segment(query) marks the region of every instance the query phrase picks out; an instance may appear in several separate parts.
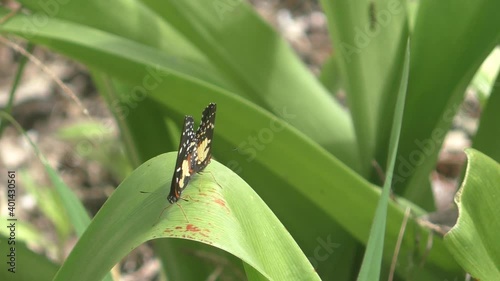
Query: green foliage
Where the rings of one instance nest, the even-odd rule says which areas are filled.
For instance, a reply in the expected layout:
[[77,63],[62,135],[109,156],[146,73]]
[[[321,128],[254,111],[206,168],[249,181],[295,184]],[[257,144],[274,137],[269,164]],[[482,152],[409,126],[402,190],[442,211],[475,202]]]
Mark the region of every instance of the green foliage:
[[[189,187],[183,194],[189,201],[181,201],[176,204],[169,205],[165,200],[169,191],[170,182],[177,152],[152,158],[134,171],[116,190],[101,209],[57,275],[55,280],[98,280],[129,251],[145,241],[161,238],[180,238],[202,242],[223,249],[239,258],[269,280],[297,280],[303,278],[310,280],[320,280],[298,246],[279,221],[253,190],[230,170],[215,161],[200,175],[195,176]],[[179,275],[170,277],[175,280],[183,280]],[[165,170],[165,163],[170,163],[169,168]],[[82,267],[81,263],[86,263],[87,267]]]
[[380,199],[377,206],[372,227],[370,231],[369,241],[368,241],[361,269],[357,281],[367,280],[377,280],[380,275],[380,267],[382,260],[387,212],[387,208],[390,197],[392,178],[396,158],[401,127],[407,88],[409,61],[409,53],[407,50],[402,78],[397,101],[390,141],[390,145],[391,149],[389,157],[389,164]]
[[[183,239],[156,239],[154,244],[167,276],[174,280],[204,280],[213,270],[201,265],[194,270],[192,265],[197,259],[184,253],[186,248],[195,253],[206,251],[234,262],[236,270],[244,270],[249,280],[316,280],[353,280],[358,274],[363,247],[371,238],[378,242],[366,253],[375,258],[366,280],[385,279],[407,205],[417,215],[434,208],[428,178],[435,165],[440,146],[466,88],[480,64],[500,40],[499,19],[500,2],[495,0],[467,1],[459,5],[450,0],[436,1],[425,0],[407,7],[405,1],[322,1],[336,53],[324,67],[320,80],[313,77],[282,39],[245,3],[238,1],[156,1],[51,1],[19,0],[31,12],[17,14],[0,27],[1,32],[22,37],[66,55],[88,66],[98,88],[115,116],[129,160],[137,169],[124,181],[90,224],[84,210],[51,168],[47,168],[77,234],[85,232],[57,274],[56,280],[96,280],[103,277],[116,262],[138,245],[151,239],[173,237]],[[196,176],[184,193],[195,199],[169,206],[166,202],[175,154],[157,155],[178,148],[179,126],[184,115],[198,116],[208,102],[216,102],[218,106],[213,152],[216,160],[207,169],[211,172]],[[440,239],[435,236],[431,252],[416,240],[427,241],[431,232],[410,218],[399,251],[396,274],[402,280],[452,280],[463,276],[463,271]],[[484,128],[478,137],[485,149],[493,152],[499,136]],[[344,111],[326,88],[346,90],[350,112]],[[378,176],[372,167],[374,159],[386,173],[385,195],[381,201]],[[493,117],[498,111],[495,90],[487,109]],[[89,127],[99,133],[93,140],[106,141],[106,131],[94,124]],[[378,234],[373,239],[369,230],[379,203],[379,211],[373,227]],[[386,200],[390,185],[400,197]],[[493,128],[492,117],[483,118],[485,128]],[[64,136],[78,139],[78,132],[67,131]],[[398,98],[407,95],[405,106]],[[409,60],[407,78],[404,65]],[[221,201],[208,200],[217,195]]]
[[489,157],[474,149],[468,149],[467,154],[469,161],[465,178],[462,186],[455,199],[459,209],[459,218],[457,223],[454,228],[447,233],[445,237],[445,243],[456,260],[475,278],[479,280],[496,280],[500,275],[500,249],[498,241],[498,229],[500,229],[500,210],[498,207],[498,198],[500,198],[500,189],[498,184],[500,181],[500,165]]

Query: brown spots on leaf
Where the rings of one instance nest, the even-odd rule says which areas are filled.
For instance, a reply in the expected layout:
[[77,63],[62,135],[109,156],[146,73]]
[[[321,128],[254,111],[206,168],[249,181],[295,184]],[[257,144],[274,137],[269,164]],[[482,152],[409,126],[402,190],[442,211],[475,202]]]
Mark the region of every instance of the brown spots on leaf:
[[210,241],[218,238],[210,236],[211,230],[207,228],[203,228],[190,223],[184,226],[177,226],[173,228],[166,228],[164,231],[168,237],[181,238],[197,241],[203,242],[208,244],[213,245],[213,241]]
[[219,205],[223,207],[226,207],[225,202],[224,200],[220,199],[215,199],[214,202]]
[[227,214],[231,213],[230,212],[229,208],[226,206],[226,202],[223,199],[217,198],[213,200],[213,202],[222,207],[225,209],[226,209]]
[[199,232],[201,231],[200,228],[197,227],[191,224],[188,224],[186,227],[186,231],[195,232]]

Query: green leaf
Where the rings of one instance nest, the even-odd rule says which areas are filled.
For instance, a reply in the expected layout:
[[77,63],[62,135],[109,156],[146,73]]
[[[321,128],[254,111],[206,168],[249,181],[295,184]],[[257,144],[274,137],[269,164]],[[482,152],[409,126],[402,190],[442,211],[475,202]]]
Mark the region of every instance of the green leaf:
[[342,80],[340,73],[337,56],[333,53],[322,66],[320,75],[319,79],[326,89],[327,88],[333,95],[341,88]]
[[166,201],[177,153],[167,153],[149,160],[133,172],[116,190],[100,210],[87,229],[56,276],[55,280],[99,280],[117,262],[126,254],[145,241],[160,238],[179,238],[201,242],[228,251],[242,260],[270,280],[320,280],[313,268],[287,231],[253,190],[233,172],[215,161],[201,174],[194,177],[182,196],[188,200],[169,205]]
[[444,240],[445,244],[458,262],[475,278],[481,280],[497,280],[500,275],[500,245],[498,241],[498,231],[500,227],[500,210],[499,206],[500,194],[499,184],[500,180],[500,165],[492,159],[477,150],[467,148],[466,152],[469,160],[465,178],[461,188],[454,199],[459,209],[459,217],[457,223],[446,235]]
[[[306,250],[312,254],[318,244],[317,239],[330,236],[335,237],[336,233],[328,232],[329,226],[325,225],[324,221],[337,222],[360,241],[366,242],[368,238],[369,228],[380,192],[316,144],[285,123],[250,104],[243,103],[231,96],[220,93],[218,97],[215,89],[206,89],[205,93],[209,98],[217,95],[218,112],[216,134],[213,145],[218,160],[234,169],[252,183],[269,205],[273,205],[273,210],[287,218],[287,226],[291,233],[298,234],[302,242],[307,242]],[[392,202],[389,206],[389,215],[385,248],[389,253],[384,258],[390,259],[404,215],[402,210]],[[427,258],[428,262],[447,272],[459,272],[456,263],[450,259],[440,240],[434,240],[434,250]],[[185,114],[196,115],[210,100],[199,95],[200,89],[194,84],[175,84],[187,90],[184,97],[193,101],[199,108],[195,111],[190,111],[187,104],[176,104],[177,108],[185,107]],[[416,232],[426,238],[428,231],[410,222],[407,229],[410,234],[405,236],[401,253],[402,257],[416,251],[413,246]],[[261,132],[271,132],[272,137],[270,141],[258,144],[262,149],[248,144],[251,138],[258,139]],[[173,102],[168,96],[160,95],[161,89],[151,93],[168,108]],[[418,269],[422,274],[428,276],[434,270],[430,268]],[[397,270],[405,270],[408,260],[402,259]],[[241,126],[241,120],[232,116],[245,116],[245,126]],[[239,153],[233,149],[241,145]],[[333,240],[342,244],[344,240]],[[295,208],[300,205],[308,207]],[[316,229],[313,233],[308,229]],[[320,237],[315,233],[322,233]]]
[[[269,112],[234,95],[240,95],[239,86],[227,80],[227,71],[208,71],[207,60],[188,60],[186,55],[176,62],[163,48],[156,48],[152,43],[143,44],[132,35],[121,35],[120,24],[113,24],[112,18],[115,11],[111,5],[99,10],[97,20],[91,16],[93,6],[80,9],[87,14],[80,17],[78,5],[72,4],[72,15],[63,20],[54,16],[32,33],[32,39],[81,61],[122,81],[127,81],[133,89],[147,89],[145,100],[139,91],[123,93],[130,98],[125,105],[129,110],[138,105],[145,105],[123,132],[131,134],[131,147],[137,150],[133,163],[138,163],[162,149],[169,149],[159,145],[166,131],[157,124],[165,118],[176,120],[186,114],[197,115],[207,102],[217,102],[220,109],[214,143],[214,153],[217,159],[236,170],[251,184],[282,219],[308,256],[312,256],[318,245],[317,238],[333,237],[342,247],[332,252],[327,261],[319,263],[320,268],[332,268],[331,264],[346,261],[345,265],[355,266],[355,262],[347,263],[353,255],[351,234],[364,244],[368,239],[369,228],[379,196],[378,190],[338,160],[339,159],[358,170],[359,161],[351,126],[345,117],[335,118],[338,114],[330,108],[302,110],[301,102],[317,96],[300,84],[305,81],[315,89],[319,88],[306,77],[294,77],[300,70],[286,68],[297,63],[284,64],[290,57],[287,50],[281,57],[282,45],[258,55],[269,59],[265,64],[251,56],[240,61],[259,61],[252,66],[263,68],[249,72],[265,73],[257,81],[271,83],[274,91],[288,90],[289,94],[275,92],[269,95],[283,102],[269,101],[281,105],[291,103],[299,111],[292,111],[286,106],[279,108],[279,112],[285,110],[297,120],[286,120],[300,130],[291,127]],[[166,3],[176,9],[160,12],[172,14],[167,20],[187,19],[177,26],[199,33],[204,38],[219,38],[215,34],[227,34],[221,39],[231,41],[236,24],[216,24],[215,20],[207,18],[201,11],[205,6],[197,6],[188,1],[181,3]],[[419,271],[426,277],[443,275],[448,278],[461,271],[443,247],[441,239],[435,239],[433,249],[427,259],[428,265]],[[386,249],[392,249],[403,217],[402,209],[391,203],[388,210]],[[423,252],[415,247],[415,237],[421,234],[420,240],[426,240],[428,232],[412,222],[408,226],[408,233],[402,245],[402,256],[413,256]],[[134,9],[134,1],[119,1],[129,6],[130,17],[117,17],[119,23],[127,22],[124,29],[137,23],[131,19],[140,19],[143,15],[159,20],[149,10],[143,14],[144,8]],[[19,15],[0,28],[22,35],[26,21],[33,21],[31,16]],[[231,20],[244,20],[255,18],[245,10],[239,13],[237,8]],[[388,117],[376,118],[379,125],[385,120],[392,120],[392,107],[396,98],[387,101]],[[397,88],[401,79],[382,79],[375,83]],[[404,276],[413,261],[402,258],[398,269]],[[363,113],[359,120],[366,118],[370,124],[365,126],[377,133],[371,113]],[[140,123],[150,114],[162,117],[146,119],[158,122],[149,128]],[[160,33],[153,40],[165,40],[163,46],[178,42]],[[159,126],[162,130],[152,146],[140,139],[154,139],[154,132]],[[363,139],[363,147],[370,152],[375,139]],[[367,6],[358,7],[352,18],[365,12],[368,19]],[[262,41],[264,46],[274,46],[274,36]],[[159,80],[152,90],[146,82],[151,82],[151,74]],[[283,70],[283,76],[278,79],[286,88],[272,82],[282,72],[274,70]],[[252,145],[251,140],[266,135],[265,141]],[[212,33],[210,24],[223,29],[220,33]],[[243,46],[235,45],[242,49],[240,55],[253,51]],[[274,57],[280,57],[280,65],[273,68]],[[103,1],[87,1],[84,5],[92,5]],[[339,231],[339,223],[350,233]],[[380,58],[389,56],[387,50],[381,48],[384,52]],[[370,61],[371,71],[379,65]],[[379,91],[394,96],[396,91]],[[81,25],[71,22],[74,16],[77,22],[87,22]],[[240,68],[234,75],[245,76]],[[251,32],[257,39],[261,30]],[[130,30],[140,30],[142,26],[138,24]],[[388,155],[387,151],[380,150],[384,158]],[[257,93],[267,99],[267,92]],[[295,122],[303,124],[307,130],[299,127]],[[360,108],[367,105],[360,99]],[[366,161],[372,156],[362,155]],[[383,128],[390,129],[389,121]],[[182,54],[182,48],[177,48],[178,54]],[[328,151],[332,151],[338,158],[333,157]],[[144,136],[140,133],[145,131],[150,134]],[[250,20],[246,26],[253,28]],[[396,48],[403,55],[404,49]],[[379,53],[371,56],[376,60]],[[397,74],[397,67],[391,68]],[[67,12],[60,10],[61,16]],[[265,89],[266,85],[256,85]]]
[[[39,36],[33,38],[62,51],[77,57],[92,66],[99,66],[100,69],[113,74],[138,88],[144,85],[144,80],[152,75],[159,79],[155,87],[149,88],[151,96],[136,96],[136,92],[132,92],[127,103],[118,105],[130,110],[147,102],[151,105],[158,101],[175,116],[181,116],[185,114],[199,114],[199,108],[203,108],[209,102],[216,102],[227,109],[225,114],[235,120],[234,116],[242,116],[251,122],[239,132],[233,129],[242,127],[237,121],[234,127],[217,125],[229,136],[230,143],[220,146],[219,151],[231,165],[247,165],[247,157],[243,152],[235,154],[234,147],[240,145],[251,135],[276,124],[276,133],[281,130],[281,121],[239,98],[229,97],[229,93],[204,83],[197,83],[195,79],[186,77],[171,69],[160,67],[152,67],[166,61],[163,53],[146,48],[141,49],[138,44],[98,31],[91,32],[83,27],[52,19],[37,31]],[[252,163],[254,168],[244,167],[250,177],[261,180],[270,176],[275,179],[262,184],[260,190],[266,190],[265,186],[270,183],[278,186],[271,193],[282,194],[282,190],[287,190],[290,182],[299,190],[303,184],[310,185],[310,181],[304,182],[304,178],[299,185],[287,179],[283,180],[280,174],[287,173],[290,164],[295,171],[299,167],[291,162],[285,168],[280,160],[278,166],[281,171],[261,173],[263,159]],[[313,205],[309,209],[314,219],[307,222],[312,228],[322,224],[321,236],[325,237],[333,234],[346,246],[345,251],[350,255],[349,249],[354,241],[348,241],[348,235],[334,223],[323,223],[329,217],[319,208]],[[308,241],[305,245],[311,253],[317,245],[317,236],[303,230],[304,222],[295,218],[293,228],[305,237],[302,241]],[[302,195],[294,189],[291,193],[294,199],[287,201],[273,199],[273,203],[280,201],[278,208],[286,212],[290,212],[289,204],[300,204],[303,200]],[[343,153],[349,150],[346,146],[353,147],[348,134],[340,130],[335,132],[339,138],[339,145],[334,148]],[[19,16],[9,21],[5,28],[17,27],[17,32],[22,33],[23,16]],[[283,119],[291,121],[304,111],[292,112],[283,106],[280,110]],[[304,136],[301,135],[299,143],[284,146],[295,151],[302,151],[301,146],[304,142]],[[279,141],[273,144],[287,143],[290,134],[278,133]],[[143,114],[157,113],[157,108],[148,111],[146,106]],[[164,148],[157,146],[148,146],[147,151]],[[333,256],[339,254],[337,261],[344,261],[339,250]],[[138,140],[145,137],[138,133],[134,138]],[[307,160],[311,163],[316,162],[313,157]],[[257,122],[251,120],[256,113]],[[319,148],[314,144],[315,155]],[[324,202],[329,208],[333,208],[330,203]],[[273,156],[273,163],[280,159]],[[145,130],[142,122],[136,121]],[[328,117],[317,119],[327,121]],[[100,42],[112,42],[112,44],[104,44]],[[309,139],[304,143],[313,143]],[[304,172],[299,170],[298,176]],[[321,154],[328,155],[323,150]],[[298,214],[298,209],[292,211]],[[139,141],[134,144],[142,145]],[[343,165],[336,161],[336,165]],[[152,96],[156,101],[150,100]],[[327,156],[330,162],[331,156]],[[255,173],[255,177],[249,173]],[[355,156],[352,160],[357,161]]]
[[[13,245],[9,244],[8,238],[3,235],[0,235],[0,249],[4,260],[0,272],[0,280],[19,281],[30,281],[34,280],[41,281],[48,281],[52,280],[59,266],[49,260],[44,256],[33,252],[23,243],[17,240],[15,246],[16,263],[12,265],[8,263],[11,259],[4,256],[11,254],[10,249]],[[9,266],[15,266],[15,273],[8,271]]]
[[464,92],[480,65],[500,40],[500,28],[494,28],[500,26],[500,19],[497,12],[500,8],[500,1],[494,0],[462,1],[459,6],[454,0],[435,1],[423,0],[420,4],[412,37],[410,74],[408,88],[408,94],[401,135],[401,144],[396,169],[407,175],[395,183],[395,191],[430,211],[434,208],[429,181],[430,172],[434,169],[442,142],[463,99]]
[[[212,2],[186,1],[143,1],[150,9],[145,8],[141,1],[116,1],[112,5],[93,0],[81,5],[73,2],[59,7],[60,11],[41,25],[33,26],[34,19],[18,15],[10,19],[1,29],[15,33],[41,43],[98,69],[116,75],[121,73],[126,77],[139,75],[138,79],[144,79],[144,72],[152,68],[139,65],[125,67],[120,63],[109,61],[115,59],[122,59],[138,63],[147,58],[150,66],[160,65],[170,74],[202,83],[207,83],[244,96],[277,115],[285,107],[299,114],[300,118],[288,121],[353,168],[358,170],[359,162],[356,147],[352,145],[354,136],[350,119],[346,112],[331,98],[329,94],[297,58],[286,43],[245,4],[238,5],[237,13],[227,13],[227,21],[221,22]],[[143,29],[153,32],[158,29],[158,34],[151,35],[157,43],[153,44],[150,38],[143,43]],[[44,9],[30,1],[20,1],[32,9],[45,13]],[[144,18],[146,22],[138,29],[128,18]],[[130,13],[129,17],[116,17],[117,10]],[[303,97],[306,93],[308,98],[299,103],[289,97]],[[150,14],[155,10],[159,15]],[[131,80],[122,76],[125,81]],[[128,69],[136,69],[132,73]]]
[[297,57],[285,41],[246,3],[239,1],[199,1],[195,0],[173,1],[142,0],[142,1],[187,38],[195,46],[200,49],[225,77],[236,84],[237,89],[232,92],[279,116],[283,107],[297,114],[299,118],[286,121],[308,136],[357,171],[359,164],[355,147],[346,147],[345,139],[354,140],[352,125],[348,115]]
[[474,90],[479,101],[481,107],[483,108],[495,87],[495,80],[500,73],[500,48],[498,45],[488,56],[483,63],[475,75],[469,87]]
[[[371,170],[376,151],[385,153],[379,158],[387,158],[387,149],[398,91],[399,84],[407,37],[406,12],[404,1],[394,0],[372,1],[344,1],[322,0],[321,3],[328,18],[329,30],[337,55],[337,59],[341,74],[354,124],[362,168],[361,175],[369,175]],[[385,166],[386,160],[382,159],[381,166]],[[384,146],[383,150],[377,148],[377,146]]]
[[473,141],[473,147],[489,156],[495,161],[500,162],[500,151],[497,146],[500,142],[500,126],[498,126],[498,120],[500,120],[500,99],[500,72],[492,86],[493,90],[482,113],[478,129]]
[[390,147],[389,164],[385,181],[381,196],[377,206],[373,223],[371,228],[368,242],[361,269],[357,280],[379,280],[382,261],[382,256],[384,248],[384,240],[387,216],[387,211],[393,176],[399,140],[407,88],[408,79],[410,51],[408,42],[407,48],[407,52],[405,57],[404,70],[401,81],[392,128]]

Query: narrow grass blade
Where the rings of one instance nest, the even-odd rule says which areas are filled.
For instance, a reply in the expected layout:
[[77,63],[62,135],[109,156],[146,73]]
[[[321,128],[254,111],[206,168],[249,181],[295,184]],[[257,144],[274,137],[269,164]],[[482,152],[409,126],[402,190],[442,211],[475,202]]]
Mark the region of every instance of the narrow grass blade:
[[407,50],[405,58],[402,79],[400,83],[400,87],[393,122],[390,143],[389,165],[386,171],[386,177],[381,196],[378,203],[369,238],[360,273],[357,280],[361,281],[368,280],[379,280],[382,261],[387,216],[387,212],[389,197],[391,190],[394,170],[403,116],[407,88],[410,58],[409,44],[407,44]]

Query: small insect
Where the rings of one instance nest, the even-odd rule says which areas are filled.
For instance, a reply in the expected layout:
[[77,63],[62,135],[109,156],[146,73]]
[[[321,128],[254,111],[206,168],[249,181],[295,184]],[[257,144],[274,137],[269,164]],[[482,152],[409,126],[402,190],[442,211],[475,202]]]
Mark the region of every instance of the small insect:
[[[172,204],[176,203],[181,197],[182,192],[187,186],[194,173],[199,173],[210,163],[211,157],[211,145],[214,133],[214,127],[216,107],[216,103],[211,103],[203,110],[200,126],[194,134],[194,121],[192,116],[185,116],[174,173],[172,178],[170,192],[166,199]],[[178,205],[186,218],[186,214],[180,205]],[[160,215],[162,215],[165,208]]]
[[374,31],[376,27],[377,22],[376,11],[375,3],[372,0],[369,4],[369,12],[370,30],[373,31]]
[[177,157],[174,173],[172,179],[170,192],[167,199],[170,203],[174,203],[178,201],[182,192],[187,186],[192,175],[195,173],[193,169],[197,157],[196,142],[193,126],[195,125],[192,116],[185,116]]

